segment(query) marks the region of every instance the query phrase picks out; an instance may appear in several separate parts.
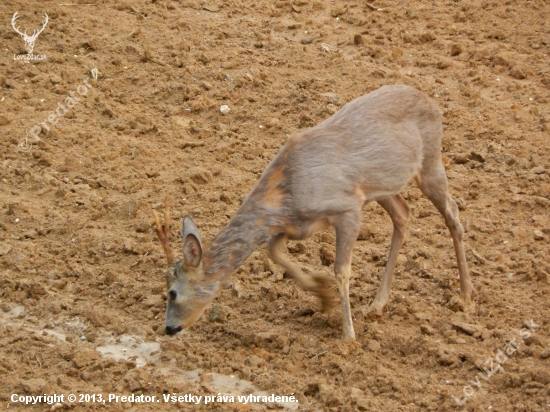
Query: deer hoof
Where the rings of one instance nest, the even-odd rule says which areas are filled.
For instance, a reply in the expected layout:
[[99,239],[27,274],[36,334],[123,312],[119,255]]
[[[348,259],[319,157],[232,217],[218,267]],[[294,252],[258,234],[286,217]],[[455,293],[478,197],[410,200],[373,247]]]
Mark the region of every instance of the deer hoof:
[[380,318],[383,314],[383,308],[384,306],[379,307],[379,306],[373,303],[367,308],[363,311],[364,316],[366,319],[373,320]]

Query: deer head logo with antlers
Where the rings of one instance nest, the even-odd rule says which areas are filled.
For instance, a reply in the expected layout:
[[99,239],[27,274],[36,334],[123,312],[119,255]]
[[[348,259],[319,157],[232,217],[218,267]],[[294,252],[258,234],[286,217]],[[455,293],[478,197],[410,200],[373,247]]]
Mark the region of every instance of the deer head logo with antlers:
[[13,15],[11,23],[14,30],[21,36],[25,42],[25,48],[28,54],[32,54],[35,44],[35,42],[38,36],[45,28],[49,20],[48,15],[44,12],[45,19],[42,28],[38,30],[34,30],[31,36],[27,35],[27,32],[21,32],[16,25],[16,21],[19,16],[17,10]]

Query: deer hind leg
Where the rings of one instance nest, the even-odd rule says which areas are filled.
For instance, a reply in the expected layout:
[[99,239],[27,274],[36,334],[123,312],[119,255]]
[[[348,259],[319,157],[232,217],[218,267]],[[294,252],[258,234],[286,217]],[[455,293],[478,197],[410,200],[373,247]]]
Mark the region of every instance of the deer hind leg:
[[269,258],[284,268],[287,274],[298,282],[301,288],[307,291],[312,291],[320,298],[323,311],[328,311],[334,306],[334,294],[331,279],[327,276],[321,274],[313,276],[306,274],[295,264],[285,257],[284,252],[284,244],[286,237],[283,233],[271,239],[268,244],[268,250]]
[[461,298],[467,302],[471,301],[473,289],[473,286],[469,275],[463,240],[464,229],[459,219],[459,212],[456,203],[451,196],[448,191],[447,179],[443,164],[438,160],[421,171],[420,179],[416,181],[424,194],[435,206],[442,215],[451,234],[457,259],[460,279]]
[[343,322],[343,340],[355,340],[355,335],[351,313],[349,297],[349,282],[351,274],[351,265],[353,248],[359,232],[360,226],[360,210],[348,212],[343,215],[336,218],[334,224],[336,231],[336,256],[334,268],[340,296]]
[[387,198],[377,201],[387,212],[390,216],[393,224],[393,230],[389,255],[384,274],[379,288],[375,298],[367,311],[381,316],[382,311],[389,299],[390,290],[393,280],[393,276],[397,261],[398,254],[404,240],[411,213],[410,208],[401,195],[397,194]]

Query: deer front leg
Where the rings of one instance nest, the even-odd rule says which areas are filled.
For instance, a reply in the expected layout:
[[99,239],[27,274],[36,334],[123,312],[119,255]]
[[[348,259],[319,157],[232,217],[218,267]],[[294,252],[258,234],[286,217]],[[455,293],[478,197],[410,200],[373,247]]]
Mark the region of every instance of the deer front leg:
[[352,251],[359,232],[360,224],[360,211],[348,212],[335,220],[336,236],[336,249],[335,270],[336,280],[340,296],[343,324],[343,340],[355,340],[355,335],[349,298],[349,283],[351,272]]
[[268,250],[269,258],[284,268],[287,274],[298,282],[301,288],[307,291],[312,291],[318,296],[321,301],[322,307],[322,311],[328,311],[334,306],[334,294],[331,283],[330,278],[321,274],[314,276],[306,274],[296,265],[286,258],[282,249],[286,238],[284,234],[280,234],[269,241],[268,246]]

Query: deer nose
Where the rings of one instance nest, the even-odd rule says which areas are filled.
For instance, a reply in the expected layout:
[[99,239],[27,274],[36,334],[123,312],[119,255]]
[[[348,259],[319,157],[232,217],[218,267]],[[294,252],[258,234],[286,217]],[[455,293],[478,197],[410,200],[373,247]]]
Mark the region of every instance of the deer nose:
[[165,330],[167,335],[174,335],[182,330],[182,327],[180,326],[172,327],[174,326],[166,326]]

